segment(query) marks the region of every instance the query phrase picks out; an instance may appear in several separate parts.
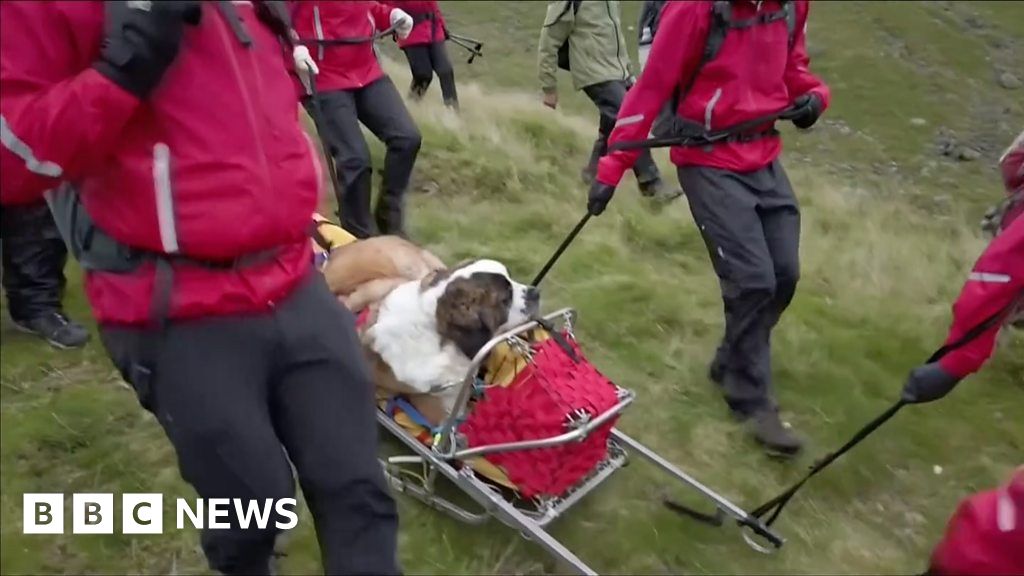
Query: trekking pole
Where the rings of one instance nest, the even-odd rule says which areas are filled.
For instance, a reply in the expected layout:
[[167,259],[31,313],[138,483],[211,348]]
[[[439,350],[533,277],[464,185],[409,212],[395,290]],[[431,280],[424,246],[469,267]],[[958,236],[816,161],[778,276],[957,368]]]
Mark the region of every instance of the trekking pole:
[[[807,474],[789,488],[748,513],[750,517],[759,520],[766,515],[769,515],[762,525],[769,528],[776,521],[786,505],[808,480],[823,470],[870,435],[893,417],[910,402],[900,399],[857,432],[853,437],[837,450],[816,461]],[[1015,300],[973,328],[957,341],[940,348],[927,360],[926,364],[936,362],[951,352],[964,346],[976,339],[993,327],[999,324],[1016,306]],[[766,551],[744,533],[743,537],[748,544],[757,551]]]
[[341,199],[342,190],[337,174],[336,166],[334,162],[333,154],[329,134],[324,128],[324,119],[318,89],[317,91],[315,76],[311,71],[307,71],[307,81],[305,82],[312,106],[312,119],[323,149],[328,171],[335,194],[335,198]]
[[472,53],[466,64],[472,64],[476,56],[483,57],[482,51],[483,43],[477,40],[463,36],[449,33],[448,40]]
[[592,216],[589,210],[579,221],[562,242],[534,279],[530,286],[537,287],[568,247],[575,239]]

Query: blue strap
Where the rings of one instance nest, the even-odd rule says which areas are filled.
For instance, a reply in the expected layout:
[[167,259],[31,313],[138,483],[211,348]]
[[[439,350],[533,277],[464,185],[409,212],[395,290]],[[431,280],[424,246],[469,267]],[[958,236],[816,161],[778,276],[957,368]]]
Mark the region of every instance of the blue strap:
[[428,430],[433,434],[437,434],[440,430],[440,427],[435,427],[412,405],[406,400],[398,395],[388,400],[387,409],[389,415],[394,416],[395,408],[399,408],[416,424]]
[[[434,426],[410,403],[404,397],[398,396],[393,396],[387,401],[385,409],[389,416],[394,417],[395,412],[395,408],[399,408],[416,424],[426,429],[433,435],[438,434],[441,430],[441,426]],[[478,378],[474,381],[473,388],[474,394],[478,396],[483,393],[484,383],[482,379]],[[465,418],[460,418],[456,421],[456,425],[461,424]]]

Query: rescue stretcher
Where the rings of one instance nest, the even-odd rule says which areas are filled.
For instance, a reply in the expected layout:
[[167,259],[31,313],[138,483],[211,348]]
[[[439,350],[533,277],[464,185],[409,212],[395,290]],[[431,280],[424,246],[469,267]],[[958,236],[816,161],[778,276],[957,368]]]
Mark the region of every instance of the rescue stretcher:
[[[636,455],[709,499],[717,510],[713,517],[694,511],[687,513],[719,526],[729,517],[738,524],[748,545],[766,554],[781,547],[784,541],[766,525],[614,426],[636,398],[635,392],[615,385],[586,361],[573,333],[577,315],[572,308],[564,308],[495,336],[478,352],[463,380],[448,385],[459,387],[454,412],[435,427],[400,397],[379,397],[378,423],[410,452],[380,459],[392,488],[467,524],[480,525],[492,518],[514,529],[580,574],[598,574],[547,532],[547,527],[610,477]],[[443,479],[453,484],[476,504],[472,511],[441,495],[439,488]]]

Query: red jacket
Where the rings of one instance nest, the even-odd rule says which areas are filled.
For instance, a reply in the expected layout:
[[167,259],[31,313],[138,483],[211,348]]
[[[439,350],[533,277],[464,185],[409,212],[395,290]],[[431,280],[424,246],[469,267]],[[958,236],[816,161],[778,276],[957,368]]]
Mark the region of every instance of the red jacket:
[[[679,103],[677,113],[714,131],[783,110],[799,96],[810,93],[818,94],[825,108],[830,102],[830,93],[826,85],[811,73],[805,46],[805,30],[809,8],[807,0],[795,1],[796,24],[793,48],[789,49],[788,29],[784,18],[769,24],[729,30],[717,56],[703,67],[689,92]],[[618,114],[618,121],[609,139],[610,144],[645,139],[664,102],[669,100],[675,88],[684,90],[693,77],[701,60],[711,21],[712,1],[666,2],[645,69],[626,96]],[[669,154],[673,164],[706,166],[741,172],[753,171],[767,166],[779,155],[782,145],[779,137],[766,137],[751,142],[718,144],[709,152],[693,147],[673,147]],[[639,157],[640,150],[612,152],[600,160],[597,179],[607,185],[616,185]],[[775,0],[760,2],[741,0],[732,2],[732,19],[745,21],[761,12],[781,10],[781,3]]]
[[[947,344],[957,341],[970,330],[1013,302],[1024,305],[1024,225],[1024,216],[1015,220],[989,244],[977,261],[953,307],[953,322],[947,338]],[[959,377],[963,377],[979,370],[993,352],[1000,326],[995,326],[969,343],[949,353],[940,360],[940,365],[948,372]]]
[[[362,0],[330,1],[306,0],[293,0],[291,4],[293,24],[300,39],[342,39],[367,38],[390,27],[390,14],[393,8],[380,2]],[[322,91],[356,89],[364,87],[381,78],[384,74],[374,50],[373,42],[368,41],[359,44],[347,45],[319,46],[315,43],[308,43],[312,56],[316,60],[320,73],[316,76],[317,90]]]
[[[272,260],[233,271],[222,271],[176,263],[170,318],[182,318],[263,311],[287,295],[311,269],[312,254],[307,232],[318,194],[317,160],[312,143],[300,127],[297,102],[276,36],[256,19],[252,5],[235,4],[255,45],[245,49],[214,4],[204,2],[201,25],[186,29],[182,50],[154,93],[143,102],[92,69],[105,33],[103,2],[0,1],[0,111],[3,121],[0,151],[0,200],[4,205],[40,201],[45,191],[64,181],[78,184],[85,208],[100,228],[124,244],[158,252],[177,252],[200,259],[227,260],[277,247],[283,248]],[[88,271],[84,288],[98,322],[140,324],[148,320],[154,274],[149,262],[133,273],[122,274]]]
[[399,40],[397,45],[401,48],[420,45],[428,45],[446,40],[446,24],[437,0],[389,0],[388,4],[394,7],[402,9],[413,17],[415,24],[409,36],[404,40]]
[[1010,482],[1000,488],[981,492],[963,501],[949,522],[944,536],[932,554],[929,574],[937,576],[1011,575],[1024,574],[1024,467],[1019,467]]
[[1003,221],[1008,223],[1024,213],[1024,132],[1022,132],[1011,146],[1005,152],[1000,161],[1000,166],[1007,194],[1011,196],[1016,195],[1022,196],[1014,206],[1005,215]]

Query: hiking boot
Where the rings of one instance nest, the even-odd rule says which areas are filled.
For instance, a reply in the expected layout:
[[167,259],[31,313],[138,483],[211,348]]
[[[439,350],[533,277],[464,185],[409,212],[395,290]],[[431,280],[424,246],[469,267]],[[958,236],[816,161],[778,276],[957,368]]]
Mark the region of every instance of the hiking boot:
[[747,425],[756,440],[771,452],[786,456],[791,456],[797,454],[802,449],[803,441],[792,432],[780,419],[777,411],[773,409],[762,409],[753,414]]
[[380,234],[385,235],[393,235],[408,239],[404,224],[404,204],[403,199],[396,199],[393,197],[383,197],[378,201],[375,213],[375,221]]
[[62,349],[70,349],[82,347],[89,341],[91,336],[85,327],[67,318],[62,312],[52,312],[27,320],[16,320],[12,318],[13,324],[21,331],[39,336],[55,347]]
[[725,373],[725,368],[724,363],[720,362],[717,357],[710,365],[708,369],[708,378],[719,387],[722,387],[724,383]]
[[645,183],[639,183],[639,189],[642,196],[661,202],[668,202],[682,196],[683,192],[680,188],[670,188],[664,184],[662,179],[659,178]]

